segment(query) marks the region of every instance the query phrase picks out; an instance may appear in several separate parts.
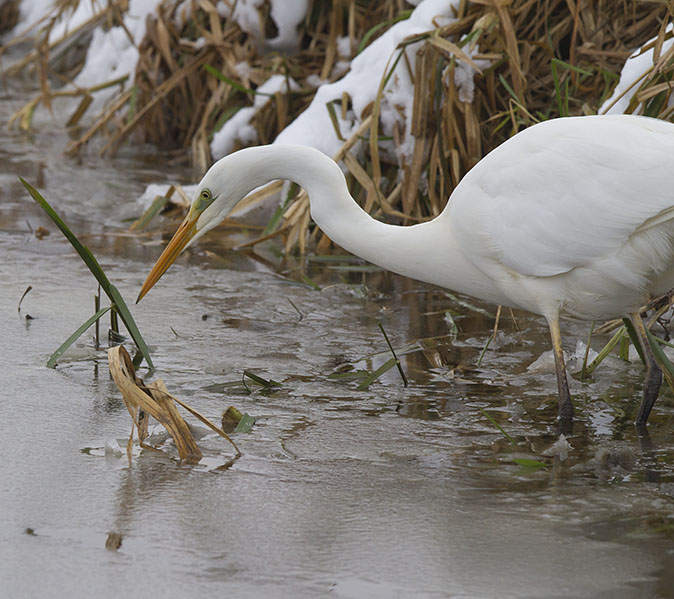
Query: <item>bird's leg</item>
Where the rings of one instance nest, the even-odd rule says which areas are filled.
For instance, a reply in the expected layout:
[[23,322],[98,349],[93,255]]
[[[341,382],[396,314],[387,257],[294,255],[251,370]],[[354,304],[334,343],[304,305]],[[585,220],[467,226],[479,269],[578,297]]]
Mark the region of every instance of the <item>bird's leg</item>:
[[646,375],[643,390],[643,395],[636,422],[637,426],[645,426],[652,408],[658,396],[660,387],[662,382],[662,371],[656,360],[655,356],[650,345],[643,321],[639,313],[635,311],[630,317],[638,336],[646,366]]
[[554,355],[559,396],[559,418],[562,423],[570,424],[573,419],[574,410],[569,389],[563,353],[560,328],[558,318],[548,320],[551,336]]

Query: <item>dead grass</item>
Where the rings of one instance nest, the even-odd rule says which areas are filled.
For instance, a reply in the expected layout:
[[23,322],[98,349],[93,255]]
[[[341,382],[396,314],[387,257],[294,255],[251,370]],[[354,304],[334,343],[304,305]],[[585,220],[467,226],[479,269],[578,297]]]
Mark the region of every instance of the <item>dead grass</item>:
[[[355,139],[347,140],[336,157],[347,167],[353,196],[367,209],[381,218],[413,222],[437,216],[459,179],[485,154],[520,129],[537,121],[562,115],[596,113],[613,88],[626,58],[655,35],[655,63],[640,81],[629,110],[672,120],[673,112],[667,108],[674,65],[674,48],[664,54],[660,51],[674,11],[674,0],[462,0],[455,22],[401,43],[408,64],[416,59],[414,108],[411,126],[415,146],[409,159],[391,151],[391,140],[380,139],[379,99],[362,114],[359,134],[370,139],[358,156],[351,152]],[[311,74],[327,79],[339,78],[337,38],[348,35],[353,59],[363,41],[369,43],[412,7],[402,0],[361,3],[351,0],[313,0],[302,28],[300,50],[294,56],[265,51],[265,42],[241,30],[231,19],[221,18],[211,0],[194,0],[187,15],[177,15],[178,1],[164,0],[155,18],[148,21],[147,35],[139,47],[141,57],[132,82],[127,82],[105,111],[70,144],[69,151],[76,154],[96,135],[105,140],[100,151],[108,153],[129,140],[191,150],[192,160],[203,170],[211,163],[209,143],[214,132],[240,108],[252,105],[256,89],[275,73],[299,81],[301,89],[273,95],[251,119],[260,143],[268,143],[309,104],[315,91],[306,81]],[[11,72],[33,67],[41,83],[41,94],[17,117],[21,127],[30,127],[30,115],[39,102],[48,106],[53,95],[49,56],[68,40],[47,46],[38,36],[35,51]],[[307,198],[300,195],[275,227],[285,238],[286,249],[304,251],[311,233]],[[460,62],[488,59],[492,65],[476,75],[473,102],[462,100],[453,77]],[[118,24],[126,2],[101,3],[101,13],[86,26]],[[96,90],[79,90],[82,101],[69,123],[78,124]],[[275,27],[266,3],[259,16],[267,37],[273,37]],[[392,146],[405,143],[403,123],[394,128]],[[349,107],[349,97],[337,98],[336,110]],[[216,79],[203,66],[212,65],[224,77]],[[314,231],[315,243],[330,243]],[[71,8],[76,0],[68,0],[63,7]]]
[[146,385],[136,374],[131,358],[123,346],[116,346],[108,349],[108,358],[110,373],[121,393],[124,402],[132,418],[132,428],[127,447],[127,457],[131,460],[134,426],[137,431],[139,446],[143,448],[155,449],[145,443],[148,436],[149,415],[165,427],[172,438],[182,462],[196,464],[204,457],[189,427],[174,404],[180,405],[203,423],[230,443],[236,452],[234,457],[225,463],[220,469],[228,468],[241,454],[233,440],[223,431],[195,410],[169,393],[165,385],[161,379]]
[[0,34],[4,33],[14,28],[18,22],[19,12],[19,0],[2,0],[0,3]]

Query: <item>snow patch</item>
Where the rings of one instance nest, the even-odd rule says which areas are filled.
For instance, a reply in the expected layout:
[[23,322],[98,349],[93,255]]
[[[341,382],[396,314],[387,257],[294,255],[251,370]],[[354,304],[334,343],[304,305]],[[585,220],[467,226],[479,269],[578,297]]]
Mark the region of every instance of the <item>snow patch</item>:
[[222,128],[216,132],[210,146],[212,155],[216,160],[230,153],[238,142],[244,145],[248,145],[258,142],[257,131],[251,123],[253,116],[270,101],[270,96],[277,92],[286,93],[290,90],[296,90],[300,87],[294,80],[277,74],[272,76],[263,84],[257,88],[253,106],[242,108],[226,122]]
[[[474,76],[478,71],[469,63],[459,60],[456,64],[454,75],[454,82],[457,88],[458,96],[460,101],[470,103],[474,100]],[[486,69],[491,63],[487,60],[474,58],[475,54],[479,53],[479,46],[475,42],[468,48],[463,48],[471,58],[475,66],[482,70]]]
[[296,52],[299,44],[298,27],[305,18],[308,7],[308,0],[277,0],[272,2],[271,9],[271,16],[277,26],[278,34],[276,38],[266,40],[266,45],[275,50],[289,52]]
[[[637,48],[627,60],[621,72],[619,82],[610,98],[606,100],[599,110],[599,114],[621,114],[626,111],[634,95],[640,87],[640,83],[636,84],[653,65],[654,47],[643,53],[641,48]],[[672,46],[674,39],[669,39],[663,43],[661,55],[668,51]],[[644,46],[651,44],[658,38],[652,38]],[[674,105],[674,97],[670,97],[669,106]],[[668,28],[669,33],[672,29],[671,23]]]
[[[75,87],[91,87],[127,75],[131,77],[135,70],[139,55],[137,48],[146,33],[146,18],[155,11],[161,0],[130,0],[128,10],[123,19],[124,26],[115,26],[105,30],[99,27],[94,30],[87,52],[84,66],[74,81]],[[86,1],[79,1],[77,9],[58,21],[50,31],[49,39],[52,43],[72,31],[105,9],[106,3]],[[29,27],[31,27],[50,13],[46,11],[44,0],[23,0],[21,4],[20,25],[15,28],[15,35],[19,35]],[[118,92],[118,88],[114,86],[95,93],[91,112],[100,109],[106,101]]]
[[[388,61],[396,52],[397,45],[407,36],[430,30],[439,25],[454,21],[454,10],[460,0],[426,0],[420,2],[409,18],[394,25],[352,60],[348,74],[333,83],[321,82],[316,76],[307,78],[307,84],[318,87],[314,100],[304,112],[279,134],[274,143],[285,143],[312,146],[330,156],[335,154],[343,142],[338,139],[325,106],[329,102],[340,99],[345,91],[351,99],[352,107],[344,120],[337,114],[342,137],[348,138],[360,124],[365,110],[375,100],[382,76],[386,70]],[[405,133],[398,153],[400,159],[410,158],[413,145],[413,140],[410,133],[414,89],[404,60],[400,60],[384,92],[380,111],[383,127],[382,135],[391,135],[395,124]],[[406,51],[410,64],[414,65],[417,43],[407,47]]]
[[242,30],[253,36],[261,49],[292,53],[297,51],[298,43],[297,28],[305,18],[308,6],[308,0],[271,0],[270,15],[278,30],[278,34],[275,38],[265,39],[264,32],[261,27],[259,8],[264,4],[264,0],[220,0],[216,7],[221,17],[225,18],[231,16]]
[[[224,2],[221,0],[217,6],[224,5],[224,9],[219,9],[220,16],[228,16],[229,13],[242,30],[256,37],[260,36],[260,14],[258,9],[264,4],[264,0],[238,0],[235,2]],[[225,5],[233,5],[234,9],[232,13],[231,6]]]

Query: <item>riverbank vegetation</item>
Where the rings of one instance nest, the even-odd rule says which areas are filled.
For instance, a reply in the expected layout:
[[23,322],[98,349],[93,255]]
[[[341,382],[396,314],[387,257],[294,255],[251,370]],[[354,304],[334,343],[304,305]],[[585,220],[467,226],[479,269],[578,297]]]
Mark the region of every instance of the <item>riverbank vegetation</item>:
[[[375,86],[371,101],[363,101],[363,90],[348,86],[321,106],[332,126],[315,133],[317,137],[329,135],[337,141],[335,155],[347,170],[355,199],[381,218],[413,222],[433,217],[441,211],[454,186],[479,159],[518,130],[540,120],[560,116],[606,112],[621,98],[611,97],[628,57],[637,49],[652,56],[646,72],[639,75],[627,92],[626,110],[670,119],[674,116],[670,85],[674,68],[674,49],[668,27],[673,9],[672,2],[529,0],[467,2],[456,0],[444,17],[432,19],[430,28],[397,39],[384,70],[368,73]],[[111,153],[124,143],[150,143],[165,148],[182,149],[201,170],[206,168],[223,148],[228,152],[250,144],[271,143],[316,101],[322,87],[346,78],[356,59],[369,51],[375,64],[376,42],[413,17],[414,6],[400,0],[367,3],[344,0],[310,0],[293,33],[281,30],[273,15],[273,2],[241,3],[248,11],[257,10],[258,27],[249,27],[234,2],[184,2],[164,0],[147,16],[134,71],[84,88],[77,84],[77,75],[93,57],[84,51],[97,30],[127,29],[129,41],[135,43],[125,21],[128,0],[102,4],[92,17],[53,40],[48,33],[79,6],[76,0],[61,0],[47,17],[5,46],[31,39],[34,49],[4,70],[7,77],[23,73],[40,81],[40,94],[17,113],[13,124],[29,130],[37,106],[50,107],[61,95],[69,98],[73,107],[66,122],[73,138],[66,151]],[[267,232],[280,231],[286,236],[286,250],[298,245],[303,251],[309,228],[307,201],[289,202]],[[105,91],[107,98],[98,113],[89,113],[96,96]]]

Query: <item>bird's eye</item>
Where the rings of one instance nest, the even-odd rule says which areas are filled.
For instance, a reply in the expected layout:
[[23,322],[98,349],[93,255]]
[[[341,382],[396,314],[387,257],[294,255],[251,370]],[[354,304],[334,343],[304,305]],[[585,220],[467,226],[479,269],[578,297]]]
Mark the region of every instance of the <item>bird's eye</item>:
[[212,192],[208,189],[203,189],[195,203],[195,207],[198,211],[202,211],[206,209],[212,202],[214,198],[213,199]]

